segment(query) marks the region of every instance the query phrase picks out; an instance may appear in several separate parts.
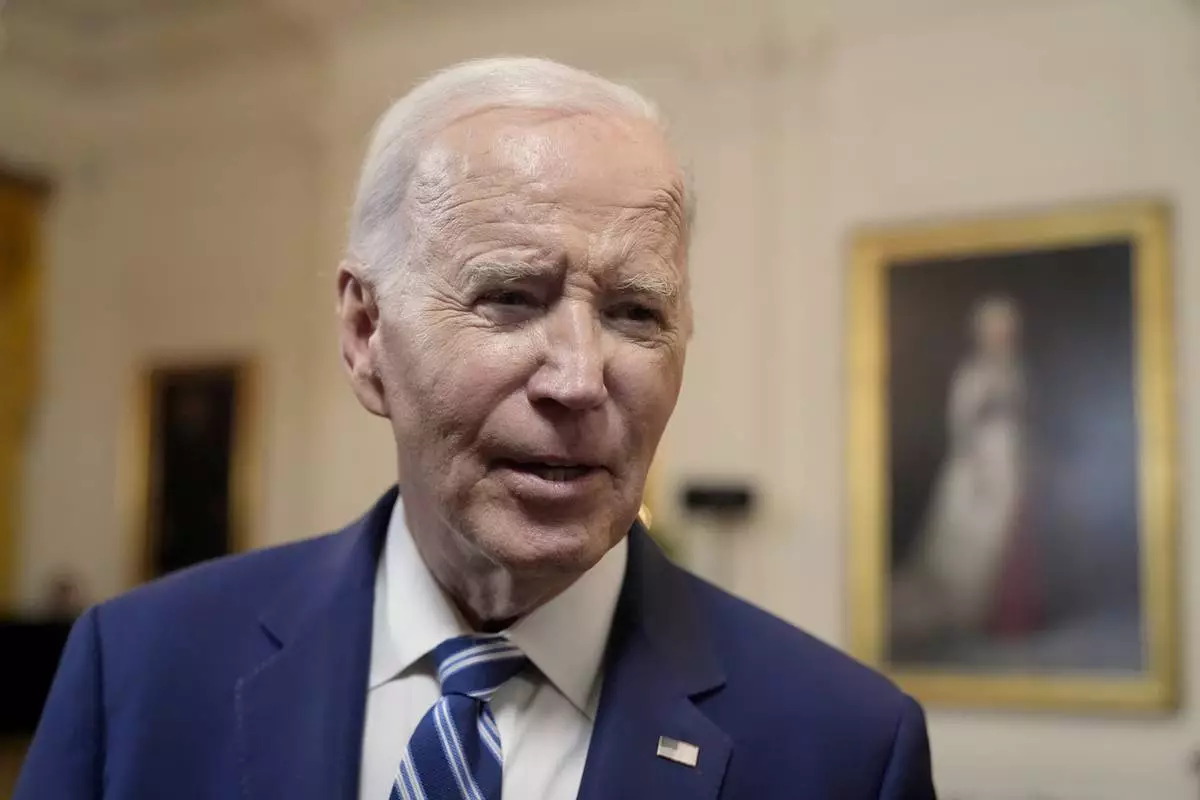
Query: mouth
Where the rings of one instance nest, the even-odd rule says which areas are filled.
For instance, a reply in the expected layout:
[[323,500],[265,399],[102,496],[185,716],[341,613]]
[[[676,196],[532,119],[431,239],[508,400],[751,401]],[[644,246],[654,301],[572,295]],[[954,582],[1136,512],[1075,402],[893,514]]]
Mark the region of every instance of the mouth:
[[553,461],[502,459],[495,463],[500,468],[523,474],[532,476],[551,483],[569,483],[585,479],[594,473],[599,472],[602,468],[592,464],[568,463]]

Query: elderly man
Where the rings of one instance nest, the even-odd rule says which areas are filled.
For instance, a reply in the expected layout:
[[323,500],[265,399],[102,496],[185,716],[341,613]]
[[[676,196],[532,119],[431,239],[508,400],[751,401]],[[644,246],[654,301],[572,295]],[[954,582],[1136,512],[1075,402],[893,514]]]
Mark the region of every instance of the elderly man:
[[507,59],[462,64],[435,76],[398,102],[382,119],[365,160],[345,258],[337,277],[342,357],[354,392],[366,410],[390,422],[401,484],[341,533],[194,567],[89,610],[75,626],[17,790],[17,798],[360,798],[374,800],[629,798],[809,798],[923,800],[934,798],[923,715],[917,704],[884,680],[812,638],[683,572],[665,559],[636,520],[648,468],[679,394],[691,324],[687,267],[690,194],[653,107],[631,90],[550,61]]

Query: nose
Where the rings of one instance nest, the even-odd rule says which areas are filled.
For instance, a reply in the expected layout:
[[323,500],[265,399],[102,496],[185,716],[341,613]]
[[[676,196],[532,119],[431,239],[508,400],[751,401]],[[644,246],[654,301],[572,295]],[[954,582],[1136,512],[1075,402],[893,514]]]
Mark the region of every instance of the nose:
[[540,365],[528,382],[527,389],[531,401],[535,404],[553,403],[572,410],[582,411],[598,407],[608,399],[608,392],[605,379],[605,360],[602,337],[599,321],[588,303],[564,300],[546,316],[544,331],[544,351]]

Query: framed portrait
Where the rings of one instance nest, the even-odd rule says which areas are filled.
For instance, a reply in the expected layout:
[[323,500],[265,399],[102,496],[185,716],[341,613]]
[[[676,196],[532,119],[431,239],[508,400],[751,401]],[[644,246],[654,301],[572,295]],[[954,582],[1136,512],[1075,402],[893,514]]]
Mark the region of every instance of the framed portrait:
[[138,579],[147,580],[244,549],[249,521],[256,447],[255,424],[255,370],[248,360],[149,366],[141,376],[135,408],[135,528],[141,542]]
[[852,651],[929,705],[1100,711],[1168,711],[1177,703],[1175,557],[1177,515],[1175,390],[1169,208],[1149,201],[1071,207],[1026,215],[862,230],[853,239],[850,284],[848,464]]

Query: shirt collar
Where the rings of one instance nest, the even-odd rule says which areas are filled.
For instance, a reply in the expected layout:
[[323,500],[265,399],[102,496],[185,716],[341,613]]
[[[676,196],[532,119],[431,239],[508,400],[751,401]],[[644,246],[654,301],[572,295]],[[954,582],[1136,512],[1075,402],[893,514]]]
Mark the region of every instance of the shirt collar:
[[393,508],[376,577],[372,653],[368,687],[373,689],[397,677],[414,665],[443,641],[469,633],[470,628],[429,572],[416,548],[405,520],[402,498],[398,497]]
[[628,547],[627,537],[623,537],[597,563],[560,594],[515,623],[508,631],[509,637],[572,704],[594,721],[598,704],[602,662],[625,573]]
[[[596,718],[602,661],[625,572],[628,553],[627,538],[623,538],[601,560],[564,591],[511,626],[505,634],[567,699],[590,719]],[[444,640],[471,633],[471,629],[427,569],[416,548],[405,521],[401,497],[396,499],[376,577],[372,649],[368,689],[374,689],[407,671]]]

